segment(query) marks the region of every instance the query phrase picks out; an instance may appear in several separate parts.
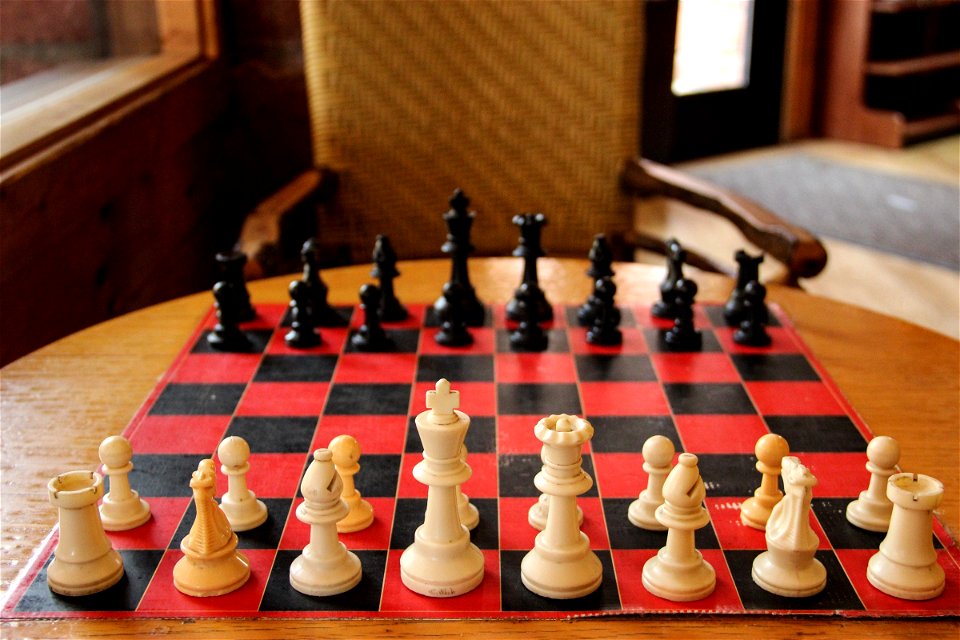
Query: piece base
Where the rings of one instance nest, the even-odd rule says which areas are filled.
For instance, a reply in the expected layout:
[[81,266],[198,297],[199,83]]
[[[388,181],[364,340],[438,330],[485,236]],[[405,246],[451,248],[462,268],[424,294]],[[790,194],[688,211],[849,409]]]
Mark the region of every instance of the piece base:
[[812,564],[803,571],[788,571],[780,569],[766,562],[765,557],[767,552],[759,555],[754,561],[751,573],[753,582],[769,593],[786,597],[809,597],[821,592],[826,587],[826,570],[818,560],[814,559]]
[[366,500],[361,500],[358,506],[352,509],[346,517],[336,523],[336,528],[339,533],[350,533],[363,530],[369,527],[374,522],[374,514],[372,506]]
[[[351,552],[347,551],[344,561],[339,566],[334,568],[323,566],[311,571],[307,569],[308,562],[303,555],[297,557],[291,565],[289,576],[291,586],[299,592],[313,596],[327,596],[339,594],[348,591],[357,585],[362,577],[362,568],[359,558]],[[308,575],[314,578],[321,576],[325,578],[323,582],[305,579]]]
[[265,522],[268,516],[268,512],[264,503],[260,500],[256,500],[257,507],[247,506],[240,509],[238,505],[221,502],[221,508],[226,515],[231,528],[235,532],[240,532],[252,530]]
[[[99,570],[106,569],[110,571],[98,579],[90,580],[91,575],[96,574],[96,570],[82,570],[80,565],[69,565],[55,558],[47,571],[47,583],[52,592],[65,596],[78,596],[91,595],[106,590],[120,581],[124,574],[124,569],[121,557],[114,549],[94,563],[94,569],[100,564]],[[67,580],[68,575],[75,577],[86,578],[86,581],[76,580]],[[85,568],[90,563],[84,563]]]
[[[927,600],[937,597],[945,590],[945,574],[941,566],[936,562],[926,567],[911,567],[894,563],[878,552],[868,561],[867,577],[870,584],[886,594],[905,600]],[[899,580],[896,584],[886,579],[880,574],[897,575]]]
[[402,583],[410,590],[429,597],[444,598],[457,596],[471,591],[481,583],[484,575],[484,562],[483,555],[476,546],[470,543],[464,553],[454,558],[426,556],[420,553],[414,543],[403,552],[400,559]]
[[701,558],[699,564],[681,567],[669,566],[660,559],[659,554],[649,559],[644,565],[642,571],[642,584],[647,591],[656,596],[675,602],[684,602],[700,600],[710,595],[716,588],[716,576],[714,568]]
[[858,499],[849,503],[846,510],[846,518],[848,522],[862,529],[875,532],[886,532],[889,528],[890,517],[892,513],[892,502],[887,509],[883,509],[871,508],[869,504]]
[[124,531],[133,529],[142,525],[150,519],[151,513],[149,505],[143,499],[138,499],[139,505],[133,509],[133,513],[129,513],[124,517],[111,516],[109,512],[114,509],[104,509],[105,505],[101,505],[100,510],[101,520],[105,531]]
[[657,521],[654,514],[656,506],[649,503],[654,509],[648,509],[648,504],[638,499],[632,502],[628,509],[628,520],[635,526],[642,529],[652,531],[664,531],[668,528]]
[[[220,559],[215,562],[193,561],[189,556],[185,556],[178,561],[174,567],[173,574],[173,580],[175,588],[184,594],[196,597],[209,597],[227,594],[243,586],[248,580],[250,576],[250,562],[242,553],[236,552],[234,556]],[[191,573],[194,577],[203,576],[200,580],[183,579],[189,577]],[[206,585],[198,586],[197,582],[209,581]]]

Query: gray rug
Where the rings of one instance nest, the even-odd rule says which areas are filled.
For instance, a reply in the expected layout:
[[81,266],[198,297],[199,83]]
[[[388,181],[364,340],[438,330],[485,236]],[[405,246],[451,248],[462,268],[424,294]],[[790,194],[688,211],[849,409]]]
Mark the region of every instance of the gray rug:
[[765,206],[789,221],[806,228],[818,235],[847,241],[960,271],[960,192],[958,188],[941,183],[874,172],[824,160],[801,151],[777,157],[737,161],[712,167],[690,168],[687,172],[743,195]]

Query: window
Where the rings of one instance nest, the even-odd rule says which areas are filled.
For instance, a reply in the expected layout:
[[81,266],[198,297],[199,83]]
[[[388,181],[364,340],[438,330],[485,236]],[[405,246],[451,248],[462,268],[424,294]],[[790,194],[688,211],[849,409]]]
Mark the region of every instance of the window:
[[751,35],[753,18],[753,0],[680,0],[677,18],[677,28],[672,87],[673,94],[678,96],[746,87],[749,83]]

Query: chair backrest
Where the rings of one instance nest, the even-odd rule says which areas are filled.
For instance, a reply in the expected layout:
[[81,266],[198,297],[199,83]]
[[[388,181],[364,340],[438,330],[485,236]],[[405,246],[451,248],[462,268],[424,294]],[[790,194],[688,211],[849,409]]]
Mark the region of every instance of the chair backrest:
[[441,216],[455,187],[464,189],[478,215],[472,239],[480,254],[505,254],[516,246],[518,233],[509,220],[520,212],[543,212],[550,219],[542,240],[548,252],[585,254],[595,233],[624,231],[631,226],[629,198],[617,186],[622,162],[637,151],[642,19],[640,0],[537,1],[533,0],[301,0],[305,63],[315,164],[335,170],[339,176],[338,196],[319,221],[318,236],[325,247],[348,244],[354,260],[368,260],[376,233],[387,233],[403,259],[436,255],[446,233]]

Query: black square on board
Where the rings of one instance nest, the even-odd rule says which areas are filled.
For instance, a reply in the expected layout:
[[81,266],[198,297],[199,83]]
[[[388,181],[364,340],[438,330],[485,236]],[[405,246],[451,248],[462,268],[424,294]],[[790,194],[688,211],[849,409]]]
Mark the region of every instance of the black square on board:
[[171,383],[165,387],[150,410],[150,414],[159,415],[232,415],[246,387],[246,384],[211,384],[191,383],[187,384]]
[[[239,549],[274,549],[278,546],[286,522],[290,513],[292,498],[258,498],[264,503],[268,511],[267,520],[259,526],[247,531],[237,532]],[[190,531],[196,517],[196,504],[191,501],[168,547],[172,549],[179,549],[182,541]]]
[[657,379],[648,355],[609,355],[587,354],[576,356],[576,365],[579,379],[583,382],[628,381],[653,381]]
[[803,354],[732,354],[731,359],[744,381],[819,381],[820,377]]
[[324,414],[330,415],[407,415],[410,403],[411,384],[336,384],[331,387]]
[[52,554],[17,604],[16,611],[21,612],[90,611],[135,611],[163,556],[163,550],[119,550],[124,566],[124,575],[117,584],[101,592],[85,596],[64,597],[51,592],[47,584],[47,569],[53,558]]
[[[814,497],[812,503],[812,508],[832,547],[836,549],[867,549],[876,550],[886,536],[886,532],[872,532],[857,527],[846,520],[846,507],[853,500],[849,498],[818,498]],[[933,541],[935,549],[943,547],[934,535]]]
[[[499,456],[498,462],[499,472],[499,494],[503,497],[539,497],[540,493],[534,484],[534,478],[540,471],[543,465],[540,456],[535,454],[504,454]],[[592,478],[596,478],[591,455],[583,455],[582,460],[582,468]],[[588,491],[581,495],[585,497],[598,497],[596,482]]]
[[649,328],[644,330],[644,336],[649,349],[653,353],[697,352],[721,352],[722,348],[719,341],[713,331],[709,329],[698,328],[702,337],[702,345],[700,349],[683,350],[679,350],[666,343],[664,337],[668,329]]
[[848,416],[766,416],[765,419],[770,430],[784,437],[793,452],[865,452],[867,445],[866,440]]
[[[471,417],[470,425],[464,443],[468,452],[468,459],[470,453],[496,453],[496,440],[495,417]],[[419,433],[416,428],[415,418],[411,417],[408,422],[408,429],[404,451],[408,453],[422,453],[423,448]]]
[[[254,329],[244,330],[241,325],[241,331],[246,335],[250,342],[250,347],[246,350],[237,353],[262,353],[272,338],[273,331],[269,329]],[[191,353],[207,353],[211,354],[226,353],[212,347],[208,341],[208,335],[212,332],[209,330],[204,330],[196,341],[191,349]]]
[[[562,329],[545,329],[548,338],[547,353],[566,353],[570,351],[569,342],[567,336],[566,331]],[[496,352],[501,353],[523,352],[512,348],[510,342],[510,335],[513,331],[506,329],[498,329],[496,332]]]
[[598,589],[587,596],[571,599],[551,599],[540,596],[530,591],[523,585],[521,577],[521,563],[527,551],[501,551],[501,599],[503,611],[595,611],[599,610],[612,611],[621,609],[616,579],[609,550],[594,551],[603,566],[602,582]]
[[224,437],[238,436],[247,441],[253,453],[308,453],[317,424],[317,419],[313,417],[234,417],[231,421]]
[[663,385],[670,406],[674,414],[722,415],[735,414],[755,414],[756,411],[752,402],[744,389],[740,384],[717,383],[672,383]]
[[497,385],[497,403],[499,415],[524,415],[547,416],[554,414],[562,414],[583,415],[580,403],[576,384],[559,383],[539,384],[504,384]]
[[264,356],[254,378],[254,382],[330,382],[337,362],[337,355],[268,355]]
[[781,596],[767,592],[755,583],[752,578],[752,567],[754,560],[762,551],[754,550],[726,550],[725,556],[744,608],[748,610],[768,610],[827,611],[862,610],[864,607],[835,554],[830,550],[818,550],[815,557],[825,566],[827,585],[820,593],[812,596],[799,598]]
[[205,458],[209,458],[212,452],[197,454],[134,454],[132,461],[134,468],[129,477],[131,486],[144,498],[155,497],[192,497],[192,491],[189,484],[192,475],[197,469],[199,462]]
[[[404,549],[413,543],[416,529],[425,522],[426,498],[399,498],[396,502],[390,545],[390,549]],[[470,533],[471,542],[481,549],[498,549],[499,543],[497,498],[471,498],[470,502],[479,510],[479,523]]]
[[447,378],[451,383],[466,382],[489,382],[494,380],[494,364],[492,355],[421,355],[417,367],[417,380],[421,382],[435,382],[441,378]]
[[[385,331],[390,342],[379,352],[390,353],[416,353],[418,349],[420,331],[417,329],[389,329]],[[359,353],[362,352],[352,344],[351,339],[356,331],[351,331],[347,339],[345,350],[348,353]]]
[[296,550],[281,550],[277,553],[260,606],[260,611],[378,611],[380,604],[386,566],[387,552],[383,550],[350,550],[359,558],[362,569],[361,581],[353,588],[346,592],[331,596],[309,596],[298,591],[292,587],[289,576],[290,566],[301,552]]
[[[603,498],[604,515],[611,548],[616,549],[659,549],[666,544],[667,531],[649,531],[635,526],[628,519],[629,506],[635,499],[627,498]],[[719,542],[711,522],[704,527],[695,531],[695,544],[697,549],[720,549]]]
[[757,460],[753,455],[737,454],[699,454],[698,459],[698,466],[705,485],[707,497],[750,497],[761,482],[761,475],[756,469]]
[[589,420],[594,428],[594,435],[591,441],[591,447],[594,452],[613,453],[613,452],[640,453],[646,440],[653,435],[661,435],[670,439],[678,453],[683,451],[679,436],[671,418],[666,416],[590,416]]

